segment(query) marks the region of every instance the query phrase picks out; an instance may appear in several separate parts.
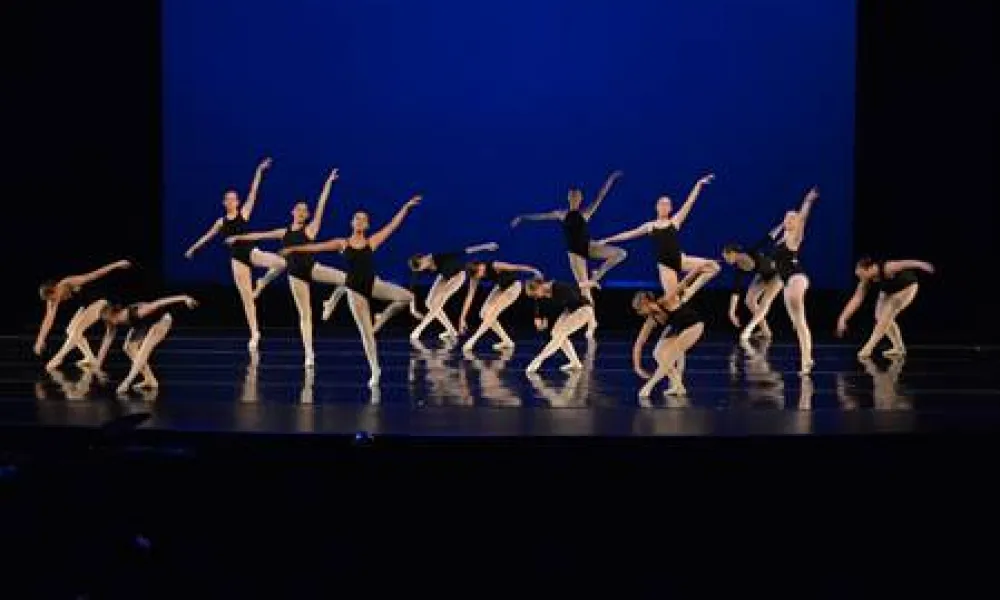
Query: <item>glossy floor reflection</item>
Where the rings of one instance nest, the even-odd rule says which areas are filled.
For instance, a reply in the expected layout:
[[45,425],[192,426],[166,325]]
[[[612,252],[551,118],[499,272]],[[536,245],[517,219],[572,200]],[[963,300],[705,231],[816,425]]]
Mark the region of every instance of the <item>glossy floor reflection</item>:
[[70,365],[60,372],[46,373],[31,354],[28,338],[0,338],[0,425],[96,427],[130,412],[147,411],[153,415],[142,427],[170,430],[305,433],[351,433],[361,430],[379,434],[449,435],[751,435],[907,432],[961,428],[989,428],[1000,423],[1000,350],[953,347],[912,347],[907,359],[858,362],[853,345],[819,345],[816,350],[817,367],[812,377],[797,376],[797,346],[785,343],[742,348],[727,340],[704,341],[688,358],[685,376],[687,397],[664,397],[660,388],[646,407],[637,400],[640,381],[630,370],[630,338],[608,336],[594,344],[575,340],[586,370],[568,375],[558,370],[558,356],[536,376],[525,376],[524,369],[543,341],[539,338],[521,343],[515,352],[499,353],[486,347],[473,355],[437,341],[415,346],[404,337],[385,337],[379,341],[384,380],[376,392],[365,387],[369,372],[356,337],[318,338],[316,369],[303,369],[300,343],[293,336],[266,338],[259,353],[248,356],[242,338],[198,336],[195,332],[180,332],[155,352],[153,366],[162,388],[117,399],[113,391],[127,365],[118,353],[108,365],[108,379]]

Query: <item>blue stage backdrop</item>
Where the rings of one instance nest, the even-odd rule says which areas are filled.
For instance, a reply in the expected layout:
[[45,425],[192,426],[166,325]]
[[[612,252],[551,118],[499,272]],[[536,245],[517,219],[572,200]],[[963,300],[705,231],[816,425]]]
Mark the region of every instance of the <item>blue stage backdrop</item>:
[[[221,239],[188,262],[182,252],[220,215],[223,189],[233,185],[245,194],[259,158],[273,156],[251,223],[255,231],[285,226],[295,200],[314,201],[331,166],[342,169],[321,229],[320,240],[347,235],[351,212],[363,206],[381,226],[414,191],[424,194],[424,203],[376,256],[382,276],[408,282],[405,259],[414,252],[448,250],[483,241],[500,242],[499,259],[532,264],[560,279],[570,275],[558,222],[526,223],[512,230],[508,223],[516,214],[564,207],[569,186],[582,186],[589,201],[612,169],[625,174],[590,224],[595,237],[608,235],[652,219],[656,197],[666,192],[679,206],[698,177],[713,171],[718,180],[706,189],[682,232],[682,245],[689,254],[716,257],[727,240],[754,241],[780,220],[813,183],[824,193],[809,223],[802,258],[816,288],[844,288],[851,277],[856,5],[850,0],[514,0],[471,2],[464,0],[170,0],[163,3],[165,272],[175,282],[231,281],[231,272]],[[649,240],[629,242],[630,257],[607,281],[612,285],[650,285],[656,274]],[[344,264],[337,254],[320,258],[333,266]]]

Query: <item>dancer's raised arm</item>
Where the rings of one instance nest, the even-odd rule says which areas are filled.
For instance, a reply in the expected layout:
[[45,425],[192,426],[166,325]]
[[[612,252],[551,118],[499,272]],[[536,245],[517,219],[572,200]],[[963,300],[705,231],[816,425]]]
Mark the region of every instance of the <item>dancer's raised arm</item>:
[[101,267],[85,274],[71,276],[67,277],[59,282],[63,285],[68,285],[75,288],[86,285],[106,276],[115,270],[131,268],[131,263],[127,260],[120,260],[115,262]]
[[860,280],[854,292],[842,311],[838,319],[836,333],[838,337],[842,337],[846,333],[848,326],[848,322],[861,306],[868,289],[868,282],[864,280]]
[[706,185],[710,184],[714,179],[714,174],[709,174],[698,180],[693,187],[684,203],[674,216],[672,220],[679,231],[691,211],[697,199]]
[[389,223],[369,238],[369,245],[373,251],[377,249],[390,236],[400,227],[406,217],[413,208],[419,205],[422,199],[422,195],[414,195],[410,200],[406,202]]
[[510,224],[512,228],[518,226],[523,221],[538,221],[561,220],[565,218],[567,210],[554,210],[548,212],[527,214],[518,216],[513,219]]
[[636,239],[650,234],[653,226],[652,222],[648,222],[635,228],[597,241],[598,244],[604,245]]
[[614,184],[623,174],[620,170],[615,170],[608,178],[600,190],[594,200],[583,212],[585,218],[589,220],[600,206]]
[[237,235],[226,238],[225,243],[228,245],[242,241],[278,240],[280,240],[286,232],[286,228],[281,228],[264,232],[259,232]]
[[305,232],[308,237],[314,238],[318,235],[326,205],[329,198],[333,183],[338,179],[338,169],[334,168],[331,171],[320,194],[312,221],[305,227]]
[[467,254],[473,254],[481,252],[496,252],[499,248],[499,244],[492,242],[487,242],[489,243],[484,243],[467,247],[464,251]]
[[819,192],[818,187],[812,187],[807,193],[804,198],[801,206],[799,212],[800,226],[800,230],[804,231],[807,220],[814,202],[819,198]]
[[241,215],[244,220],[249,220],[256,202],[259,188],[264,173],[271,165],[273,161],[269,158],[265,158],[257,167],[246,200],[241,209]]
[[191,259],[196,252],[218,234],[223,226],[223,218],[218,218],[213,224],[206,233],[201,236],[185,253],[186,258]]
[[884,266],[886,276],[891,277],[904,270],[920,270],[932,275],[935,271],[934,266],[926,261],[914,260],[894,260],[892,261],[887,261]]

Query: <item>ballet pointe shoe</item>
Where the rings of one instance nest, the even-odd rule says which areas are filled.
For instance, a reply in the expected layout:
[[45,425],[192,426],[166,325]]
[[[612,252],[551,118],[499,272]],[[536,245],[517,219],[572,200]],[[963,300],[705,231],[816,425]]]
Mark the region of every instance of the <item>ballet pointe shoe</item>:
[[673,385],[664,391],[664,396],[683,396],[687,394],[686,387],[682,384],[676,384],[678,385]]
[[337,288],[323,304],[322,321],[328,321],[346,292],[343,287]]
[[640,389],[637,396],[641,399],[649,399],[652,391],[652,387],[647,384]]
[[863,348],[857,352],[857,359],[862,360],[870,359],[872,355],[872,350],[867,348]]
[[119,396],[127,396],[130,390],[131,382],[127,381],[123,381],[116,389],[116,394]]
[[154,378],[148,378],[134,385],[132,389],[136,391],[153,390],[159,388],[158,381]]
[[444,331],[437,336],[442,341],[449,341],[458,339],[458,335],[447,331]]

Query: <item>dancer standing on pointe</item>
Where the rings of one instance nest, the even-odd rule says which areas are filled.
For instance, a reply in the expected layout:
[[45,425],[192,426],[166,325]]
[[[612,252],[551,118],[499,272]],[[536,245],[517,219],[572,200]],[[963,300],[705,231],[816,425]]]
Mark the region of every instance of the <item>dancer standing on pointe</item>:
[[[705,263],[691,271],[676,287],[681,291],[658,299],[650,292],[640,292],[633,298],[633,309],[646,320],[633,346],[633,366],[636,373],[648,381],[639,391],[639,398],[649,398],[655,386],[665,377],[669,378],[671,384],[665,395],[683,395],[687,393],[683,381],[686,354],[700,339],[704,332],[704,320],[694,309],[680,301],[684,289],[695,284],[699,276],[712,267]],[[652,353],[658,365],[652,376],[642,368],[642,349],[654,330],[660,326],[664,330]]]
[[467,316],[480,282],[485,279],[494,285],[484,301],[479,313],[481,324],[463,346],[463,352],[471,352],[478,341],[488,330],[492,330],[500,338],[500,342],[492,347],[497,350],[513,349],[515,344],[500,323],[499,318],[518,298],[522,291],[522,284],[517,277],[518,272],[530,273],[535,277],[541,279],[543,274],[534,267],[497,261],[468,263],[467,271],[470,277],[468,291],[461,314],[459,330],[463,335],[467,330]]
[[47,338],[61,305],[72,300],[78,304],[78,309],[70,321],[66,329],[67,337],[63,345],[44,367],[50,371],[60,367],[69,353],[75,348],[84,354],[79,366],[92,366],[99,368],[99,362],[93,353],[85,336],[87,330],[100,319],[101,311],[109,304],[105,298],[99,298],[92,294],[88,286],[116,270],[130,268],[132,264],[126,260],[120,260],[85,274],[69,276],[56,281],[45,282],[39,288],[40,299],[45,303],[45,313],[33,349],[35,354],[39,356],[44,352]]
[[900,313],[912,304],[919,290],[918,272],[933,274],[936,269],[929,263],[917,260],[907,260],[875,261],[868,256],[858,261],[855,272],[859,282],[855,292],[839,316],[836,334],[841,338],[847,331],[849,320],[860,307],[869,288],[874,287],[880,290],[875,311],[876,325],[870,337],[858,353],[858,358],[869,359],[876,346],[887,335],[893,347],[882,354],[887,357],[896,357],[905,355],[906,351],[901,332],[896,320]]
[[814,363],[812,352],[812,338],[806,317],[805,302],[806,293],[810,284],[809,279],[799,262],[798,255],[804,236],[805,225],[814,203],[819,197],[819,189],[814,187],[808,191],[799,210],[787,212],[779,229],[783,234],[774,251],[775,266],[783,285],[785,306],[799,341],[801,366],[799,375],[810,375]]
[[679,211],[671,217],[672,201],[668,196],[661,196],[656,203],[657,218],[631,230],[600,240],[598,244],[610,244],[648,236],[653,239],[657,262],[659,278],[665,294],[670,294],[675,289],[681,272],[699,271],[700,275],[679,300],[684,303],[721,270],[717,261],[687,255],[682,252],[678,238],[679,232],[703,189],[714,180],[714,175],[709,174],[697,181]]
[[[622,175],[622,171],[615,171],[608,178],[592,203],[585,209],[581,209],[584,195],[580,189],[573,188],[568,191],[568,210],[559,209],[544,213],[531,214],[519,216],[512,220],[511,227],[516,227],[523,221],[560,220],[562,223],[571,270],[577,283],[582,287],[582,293],[591,305],[596,307],[591,290],[595,286],[583,285],[590,281],[597,283],[613,268],[625,260],[628,253],[623,249],[608,245],[595,243],[590,239],[589,222],[615,183]],[[588,324],[587,337],[592,339],[597,326],[596,311],[593,320]],[[591,275],[589,272],[588,259],[605,261]]]
[[[593,307],[583,295],[581,286],[558,281],[547,281],[540,278],[528,282],[526,292],[529,297],[536,300],[535,317],[535,325],[539,332],[549,328],[548,319],[543,316],[541,305],[545,303],[551,312],[559,314],[551,328],[550,341],[529,364],[525,372],[530,375],[537,372],[546,359],[561,350],[570,361],[559,368],[564,371],[580,371],[583,367],[570,338],[572,334],[588,325],[593,319]],[[590,287],[595,286],[595,281],[586,282],[583,286]]]
[[[412,293],[402,287],[387,283],[376,276],[373,254],[401,225],[412,209],[420,204],[422,197],[416,194],[402,207],[388,224],[371,236],[366,236],[371,224],[368,213],[359,210],[352,218],[352,235],[348,238],[339,238],[317,243],[286,247],[281,252],[285,257],[331,251],[341,252],[349,265],[345,285],[337,291],[346,290],[349,306],[359,331],[364,349],[371,371],[369,387],[374,388],[378,386],[381,371],[378,360],[375,333],[388,319],[409,305],[413,314],[417,314],[413,305],[415,299]],[[372,299],[390,301],[390,305],[373,322],[370,303]],[[332,296],[328,303],[337,302]]]
[[446,330],[438,336],[442,339],[457,339],[458,333],[445,313],[444,308],[448,301],[466,282],[465,264],[462,260],[463,256],[487,251],[494,252],[499,248],[498,244],[491,242],[469,247],[463,251],[431,254],[419,254],[411,257],[408,264],[414,274],[422,272],[436,273],[436,277],[425,301],[428,311],[422,320],[411,334],[410,340],[418,340],[423,332],[433,321],[438,320]]
[[[304,367],[311,368],[316,364],[313,343],[313,330],[310,285],[311,281],[342,287],[347,277],[342,271],[317,263],[312,256],[299,255],[281,259],[281,264],[273,267],[258,281],[255,297],[283,271],[287,269],[290,288],[300,319],[300,329],[305,355]],[[330,173],[319,196],[315,213],[309,223],[310,211],[306,202],[297,202],[292,211],[292,222],[288,227],[260,233],[248,233],[227,238],[226,243],[231,245],[262,240],[281,240],[285,248],[311,243],[319,232],[333,183],[338,179],[338,169],[334,168]]]
[[[735,268],[733,287],[729,309],[729,318],[735,327],[740,328],[741,324],[737,312],[740,295],[745,291],[745,303],[752,315],[751,319],[740,335],[741,342],[747,343],[758,327],[760,337],[771,340],[772,334],[766,319],[774,299],[783,288],[772,256],[763,249],[772,245],[780,230],[779,226],[757,243],[745,249],[740,245],[732,243],[726,245],[722,253],[724,261]],[[745,287],[746,279],[753,274],[749,287]]]
[[[259,250],[253,245],[251,239],[230,245],[231,266],[235,283],[240,296],[251,335],[248,345],[250,351],[256,350],[260,340],[252,278],[252,267],[270,268],[283,267],[284,261],[277,255]],[[221,234],[224,239],[234,238],[246,233],[251,216],[256,203],[259,187],[265,171],[272,165],[271,158],[266,158],[258,166],[245,202],[241,205],[238,192],[231,189],[225,192],[223,202],[225,215],[217,220],[208,231],[185,252],[185,257],[190,260],[198,250],[217,235]]]
[[117,394],[126,394],[132,386],[133,381],[141,374],[144,379],[134,386],[137,390],[158,388],[158,383],[148,362],[153,351],[164,339],[172,326],[172,316],[166,309],[177,304],[184,304],[190,309],[194,309],[198,304],[192,297],[185,295],[177,295],[163,298],[152,302],[141,302],[132,304],[126,307],[118,306],[106,306],[101,315],[108,327],[109,335],[104,339],[112,341],[116,327],[130,327],[122,348],[133,362],[130,371],[117,389]]

